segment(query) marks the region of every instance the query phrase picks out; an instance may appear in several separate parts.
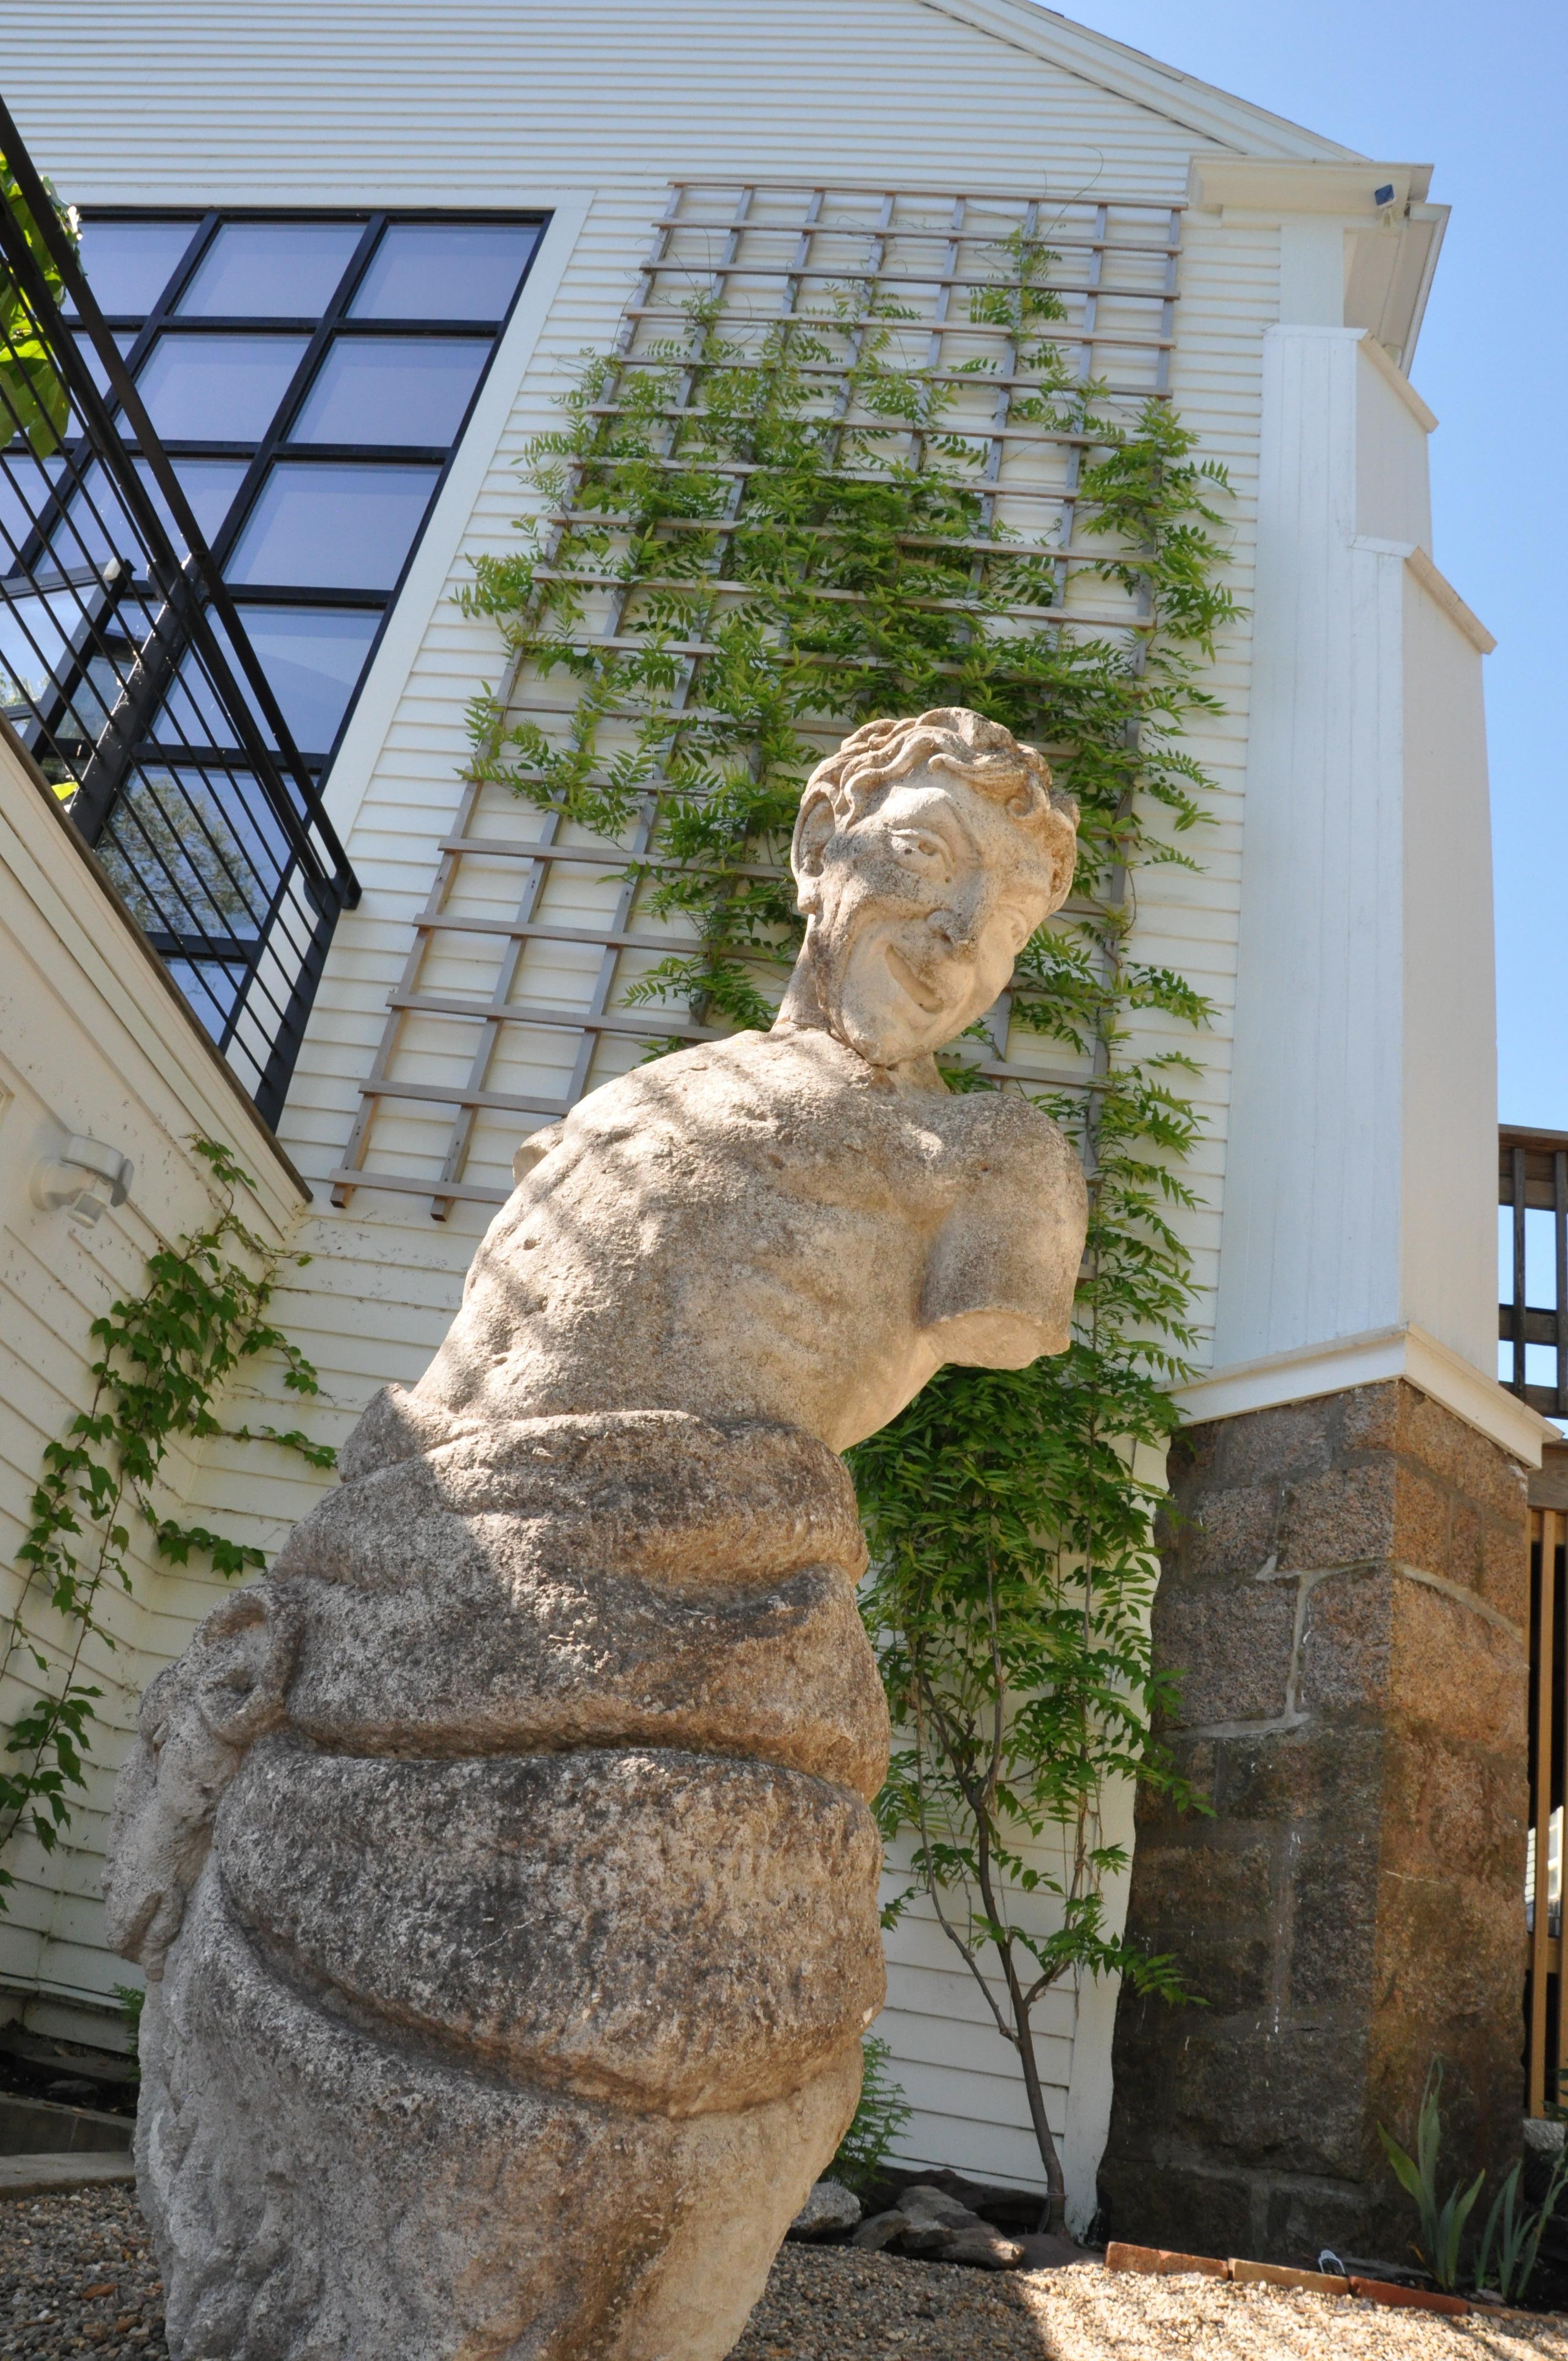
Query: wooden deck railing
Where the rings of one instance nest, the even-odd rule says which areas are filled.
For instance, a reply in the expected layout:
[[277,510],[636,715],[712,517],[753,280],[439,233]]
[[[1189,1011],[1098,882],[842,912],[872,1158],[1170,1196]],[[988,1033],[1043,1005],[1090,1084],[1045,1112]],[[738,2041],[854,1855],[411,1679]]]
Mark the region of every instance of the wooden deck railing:
[[[1499,1129],[1499,1203],[1512,1208],[1512,1300],[1499,1304],[1499,1339],[1512,1347],[1510,1370],[1503,1382],[1549,1418],[1568,1418],[1568,1133],[1508,1126]],[[1527,1293],[1527,1213],[1530,1209],[1552,1213],[1554,1294],[1551,1308],[1530,1305]],[[1530,1382],[1526,1375],[1528,1345],[1552,1347],[1555,1364],[1551,1383]]]

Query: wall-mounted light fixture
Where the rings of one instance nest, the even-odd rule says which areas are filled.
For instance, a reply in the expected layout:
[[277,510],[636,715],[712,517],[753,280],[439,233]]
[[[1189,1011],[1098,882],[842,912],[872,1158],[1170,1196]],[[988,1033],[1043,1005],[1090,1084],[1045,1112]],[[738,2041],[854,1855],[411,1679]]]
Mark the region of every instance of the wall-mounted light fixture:
[[66,1209],[71,1220],[88,1227],[94,1225],[106,1209],[126,1203],[134,1178],[134,1163],[122,1151],[90,1136],[69,1136],[58,1156],[40,1163],[33,1172],[29,1191],[33,1202],[42,1210]]

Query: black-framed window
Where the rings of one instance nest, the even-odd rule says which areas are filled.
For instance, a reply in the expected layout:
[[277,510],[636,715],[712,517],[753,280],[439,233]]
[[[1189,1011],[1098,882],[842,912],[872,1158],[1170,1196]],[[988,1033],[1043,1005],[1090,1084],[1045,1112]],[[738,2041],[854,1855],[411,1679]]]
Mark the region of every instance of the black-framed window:
[[[328,763],[546,225],[543,214],[280,210],[88,211],[81,250],[86,275],[223,574],[301,751],[315,769]],[[70,504],[72,550],[92,549],[95,507],[90,481]],[[154,728],[162,741],[182,742],[191,717],[177,688]]]

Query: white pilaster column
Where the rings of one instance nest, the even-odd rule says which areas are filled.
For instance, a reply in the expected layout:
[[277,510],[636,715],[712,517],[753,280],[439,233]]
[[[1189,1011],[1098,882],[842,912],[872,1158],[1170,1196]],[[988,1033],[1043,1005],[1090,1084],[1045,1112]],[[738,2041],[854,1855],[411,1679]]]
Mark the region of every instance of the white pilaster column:
[[[1216,1372],[1411,1329],[1488,1379],[1495,1369],[1495,1058],[1491,882],[1479,659],[1491,640],[1431,566],[1425,440],[1432,416],[1370,338],[1358,329],[1295,324],[1266,335],[1255,623],[1232,1106],[1214,1354]],[[1304,1368],[1271,1397],[1318,1389]]]

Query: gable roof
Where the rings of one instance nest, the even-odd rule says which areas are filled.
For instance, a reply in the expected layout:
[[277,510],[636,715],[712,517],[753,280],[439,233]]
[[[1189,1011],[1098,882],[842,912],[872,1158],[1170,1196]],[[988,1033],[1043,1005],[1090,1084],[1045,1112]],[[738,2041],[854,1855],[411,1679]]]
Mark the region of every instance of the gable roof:
[[1241,154],[1268,159],[1362,160],[1358,152],[1201,81],[1032,0],[919,0],[919,4],[957,20],[1148,109]]

